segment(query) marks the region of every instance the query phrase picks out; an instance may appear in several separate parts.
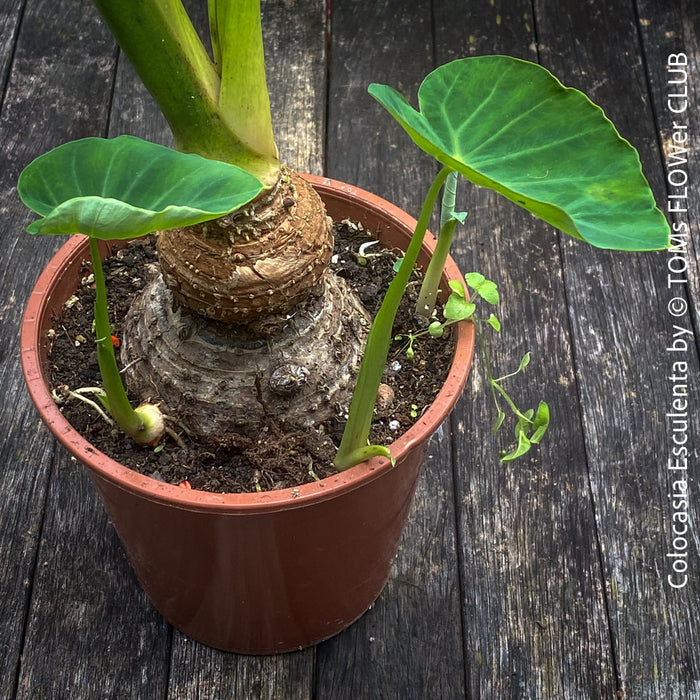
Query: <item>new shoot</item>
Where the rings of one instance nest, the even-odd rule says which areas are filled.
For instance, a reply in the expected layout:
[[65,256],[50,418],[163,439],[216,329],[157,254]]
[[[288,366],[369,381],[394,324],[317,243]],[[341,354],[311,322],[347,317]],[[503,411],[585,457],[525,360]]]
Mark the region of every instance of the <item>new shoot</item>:
[[158,443],[164,435],[165,427],[163,416],[157,405],[145,402],[135,409],[131,406],[119,372],[112,339],[105,280],[98,243],[96,237],[89,237],[89,244],[94,276],[95,290],[94,320],[96,340],[97,359],[104,390],[97,396],[119,427],[139,444],[145,446],[152,446]]
[[197,223],[222,216],[246,204],[261,192],[262,184],[257,178],[233,165],[179,152],[128,135],[113,139],[88,138],[68,143],[39,157],[25,168],[18,181],[18,193],[27,206],[42,217],[27,228],[33,234],[85,234],[88,238],[96,291],[94,321],[98,362],[103,388],[96,394],[107,411],[123,431],[141,445],[150,446],[159,442],[165,431],[164,419],[158,407],[147,402],[134,409],[130,404],[117,364],[110,326],[106,285],[98,242],[140,237],[154,231]]
[[393,324],[402,297],[416,263],[435,203],[451,169],[444,167],[436,176],[427,194],[411,240],[395,276],[391,282],[378,312],[371,326],[348,415],[348,419],[334,463],[335,468],[342,471],[374,456],[384,456],[391,459],[390,450],[385,446],[367,444],[378,390],[391,344]]

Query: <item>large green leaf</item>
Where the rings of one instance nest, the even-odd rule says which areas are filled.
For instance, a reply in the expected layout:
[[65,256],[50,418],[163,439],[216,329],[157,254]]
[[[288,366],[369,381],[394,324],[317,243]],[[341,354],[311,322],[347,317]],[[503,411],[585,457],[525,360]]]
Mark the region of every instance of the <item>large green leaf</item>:
[[141,236],[153,231],[194,224],[228,214],[251,200],[261,192],[262,184],[257,178],[234,165],[183,153],[130,136],[121,136],[114,139],[88,138],[67,143],[39,157],[24,169],[18,181],[18,193],[28,207],[43,217],[28,227],[29,233],[62,234],[80,233],[106,240]]
[[423,81],[418,94],[420,112],[415,110],[400,93],[386,85],[372,84],[368,91],[391,113],[421,148],[478,185],[489,187],[563,231],[599,247],[626,250],[655,250],[669,245],[669,226],[657,206],[644,176],[636,150],[620,136],[603,111],[577,90],[565,87],[545,69],[536,64],[504,56],[485,56],[456,60],[435,70]]

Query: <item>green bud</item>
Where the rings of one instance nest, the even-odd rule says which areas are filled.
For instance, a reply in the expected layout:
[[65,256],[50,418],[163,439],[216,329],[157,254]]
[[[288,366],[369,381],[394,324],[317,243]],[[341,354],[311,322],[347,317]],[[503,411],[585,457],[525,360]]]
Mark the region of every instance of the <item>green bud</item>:
[[443,336],[444,332],[444,328],[443,324],[438,321],[434,321],[429,325],[428,330],[430,335],[435,338],[439,338]]

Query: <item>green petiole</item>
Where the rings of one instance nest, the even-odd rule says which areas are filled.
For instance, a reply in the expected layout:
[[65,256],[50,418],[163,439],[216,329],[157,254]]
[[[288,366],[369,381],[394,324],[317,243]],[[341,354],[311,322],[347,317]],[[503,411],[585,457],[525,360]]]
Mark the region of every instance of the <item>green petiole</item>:
[[458,174],[455,170],[448,174],[445,183],[441,208],[440,231],[435,247],[424,276],[416,306],[416,313],[429,319],[434,310],[442,274],[451,246],[457,224],[463,223],[466,217],[466,212],[459,213],[455,212],[456,195]]
[[132,408],[122,382],[115,356],[110,326],[105,279],[97,239],[89,236],[89,244],[94,276],[96,294],[94,308],[94,312],[97,358],[103,384],[104,397],[100,397],[109,413],[121,429],[141,445],[153,445],[160,440],[164,432],[164,421],[159,409],[154,404],[144,403],[136,409]]
[[[370,330],[349,412],[348,419],[338,451],[334,460],[334,466],[340,471],[350,468],[367,458],[368,440],[376,397],[391,343],[393,323],[402,297],[418,258],[434,205],[450,169],[444,166],[434,180],[425,198],[417,224],[401,265],[390,285]],[[372,453],[390,456],[387,447],[371,446]]]

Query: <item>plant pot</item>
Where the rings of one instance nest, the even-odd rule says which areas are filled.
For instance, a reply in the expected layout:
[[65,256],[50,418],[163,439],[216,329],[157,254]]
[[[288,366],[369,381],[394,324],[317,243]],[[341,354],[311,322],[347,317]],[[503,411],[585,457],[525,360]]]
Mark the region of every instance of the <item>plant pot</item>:
[[[75,235],[62,247],[43,272],[29,300],[22,327],[21,358],[28,389],[45,423],[69,452],[86,465],[142,585],[154,605],[169,622],[189,636],[215,648],[241,653],[264,654],[289,651],[319,642],[343,630],[364,613],[378,597],[388,577],[409,508],[429,438],[452,409],[466,381],[473,353],[474,335],[472,324],[460,323],[456,329],[456,350],[450,373],[440,393],[418,422],[390,446],[396,465],[380,457],[318,482],[273,492],[223,495],[182,489],[144,476],[98,452],[68,424],[49,394],[47,369],[48,329],[80,282],[82,261],[89,258],[86,239]],[[416,221],[384,200],[349,185],[308,175],[333,218],[358,220],[387,244],[405,249]],[[450,258],[446,268],[446,279],[461,278],[455,263]],[[435,243],[428,233],[421,256],[424,265]]]

